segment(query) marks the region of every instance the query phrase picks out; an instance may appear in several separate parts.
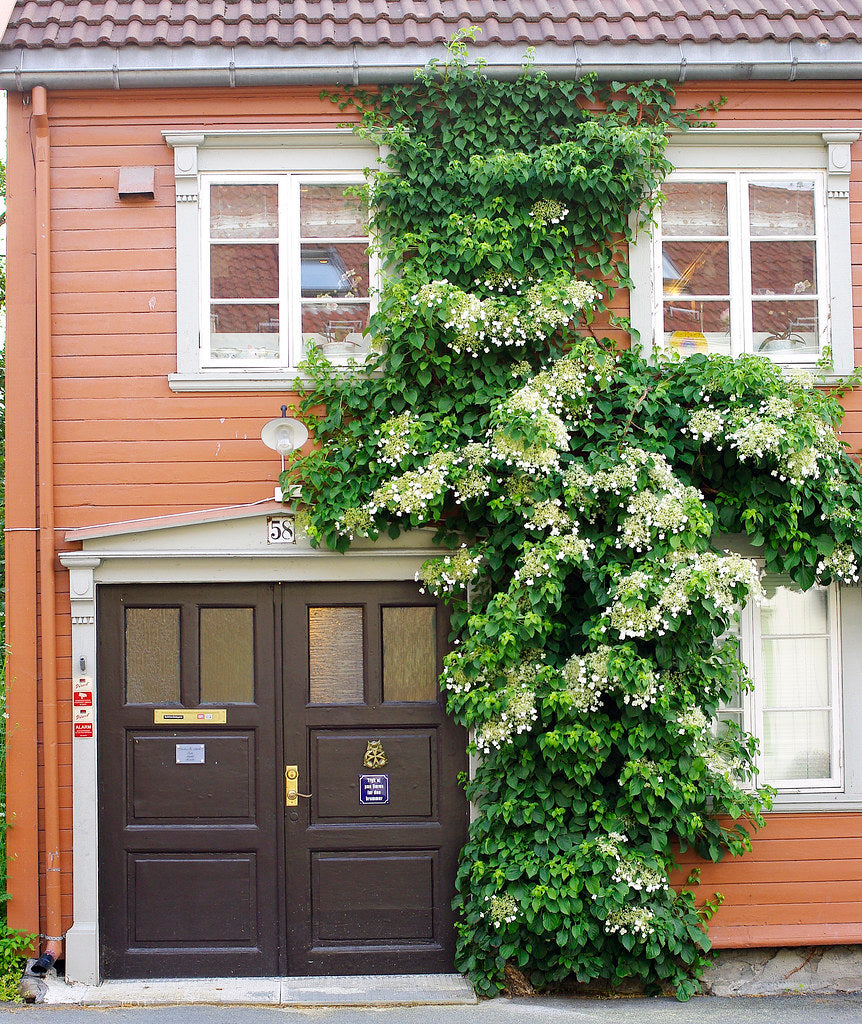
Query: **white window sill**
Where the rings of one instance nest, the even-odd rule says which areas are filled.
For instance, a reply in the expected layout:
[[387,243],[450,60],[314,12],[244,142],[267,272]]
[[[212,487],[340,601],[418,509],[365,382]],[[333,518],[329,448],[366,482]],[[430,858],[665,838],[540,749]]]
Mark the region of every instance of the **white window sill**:
[[257,391],[308,390],[309,378],[296,369],[281,368],[273,371],[259,370],[227,372],[222,370],[193,373],[175,373],[168,376],[169,388],[175,392]]
[[[240,371],[208,370],[195,373],[176,373],[168,375],[168,382],[172,392],[230,392],[253,391],[309,391],[311,386],[311,379],[298,369],[286,367],[272,370],[258,369]],[[379,372],[368,374],[355,367],[333,365],[333,369],[347,375],[380,376]]]

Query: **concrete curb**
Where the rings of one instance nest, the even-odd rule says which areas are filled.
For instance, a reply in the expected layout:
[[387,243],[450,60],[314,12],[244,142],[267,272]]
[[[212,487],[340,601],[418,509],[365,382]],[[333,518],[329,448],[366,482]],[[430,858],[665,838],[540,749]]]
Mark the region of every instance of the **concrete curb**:
[[477,998],[468,982],[459,975],[403,975],[309,978],[289,978],[165,979],[106,981],[96,986],[68,984],[53,973],[44,978],[45,992],[42,1005],[98,1007],[189,1005],[248,1005],[304,1008],[319,1007],[381,1007],[437,1005],[476,1005]]

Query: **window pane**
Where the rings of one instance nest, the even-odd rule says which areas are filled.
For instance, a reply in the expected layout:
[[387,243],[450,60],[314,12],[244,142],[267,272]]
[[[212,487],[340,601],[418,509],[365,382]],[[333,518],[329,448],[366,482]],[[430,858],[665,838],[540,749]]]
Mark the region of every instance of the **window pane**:
[[211,246],[210,257],[211,298],[249,298],[278,299],[279,289],[278,258],[278,246],[273,244],[220,244]]
[[805,779],[828,778],[832,774],[830,734],[830,713],[826,711],[788,712],[773,711],[764,713],[764,739],[763,743],[764,773],[767,780],[784,779]]
[[303,297],[336,297],[349,298],[369,295],[369,273],[367,247],[366,243],[335,243],[324,246],[303,244],[301,248],[301,288]]
[[814,241],[752,241],[751,246],[751,266],[752,292],[756,295],[800,295],[813,294],[817,292],[815,246]]
[[200,669],[201,703],[252,703],[254,698],[254,610],[250,608],[200,608]]
[[383,650],[383,701],[437,701],[436,612],[435,607],[383,607],[382,612]]
[[211,238],[275,238],[278,234],[278,187],[274,184],[263,185],[247,184],[221,184],[212,186],[210,192],[210,216]]
[[785,576],[767,576],[763,581],[765,597],[761,604],[761,630],[764,635],[775,635],[796,636],[801,634],[810,635],[824,635],[828,632],[827,619],[827,589],[815,587],[803,592]]
[[828,707],[830,703],[828,638],[798,637],[799,638],[763,639],[763,663],[765,698],[766,705],[775,708],[806,707]]
[[752,304],[753,340],[753,349],[756,354],[780,354],[784,356],[801,355],[813,356],[819,353],[819,328],[817,303],[813,301],[789,300],[754,300]]
[[749,209],[752,235],[815,235],[814,201],[814,183],[810,181],[749,184]]
[[367,210],[360,199],[352,196],[344,196],[344,185],[321,185],[303,184],[300,189],[301,198],[300,207],[300,230],[302,238],[347,237],[360,237],[368,234],[368,222]]
[[127,608],[125,612],[125,651],[126,703],[180,703],[180,610],[176,607],[162,608]]
[[664,321],[665,341],[668,348],[684,355],[700,352],[730,353],[730,309],[728,300],[709,301],[687,300],[681,297],[677,301],[664,303]]
[[219,303],[211,305],[211,354],[213,358],[224,359],[273,359],[279,356],[279,316],[277,304],[239,303]]
[[308,615],[310,703],[362,703],[364,699],[364,626],[363,609],[359,607],[309,607]]
[[728,723],[734,723],[737,727],[742,728],[743,724],[743,714],[741,710],[736,711],[730,710],[720,710],[716,716],[712,723],[712,733],[718,738],[723,738],[729,734]]
[[725,242],[676,241],[664,243],[662,251],[664,290],[665,295],[729,295],[728,246]]
[[369,323],[370,307],[368,302],[321,302],[317,303],[302,303],[302,329],[305,346],[316,344],[329,359],[364,358],[371,342],[362,333]]
[[661,229],[664,236],[699,236],[728,234],[726,185],[722,183],[695,183],[667,182],[662,187],[665,200],[661,208]]

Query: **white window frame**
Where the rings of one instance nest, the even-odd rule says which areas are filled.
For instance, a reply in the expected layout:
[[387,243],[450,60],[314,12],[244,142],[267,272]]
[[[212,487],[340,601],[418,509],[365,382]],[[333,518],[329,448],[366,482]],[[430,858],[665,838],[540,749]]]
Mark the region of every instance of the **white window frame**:
[[[819,788],[799,785],[799,780],[794,780],[792,785],[778,789],[772,806],[775,812],[840,811],[862,811],[862,731],[857,727],[862,721],[862,586],[833,585],[836,596],[831,610],[834,617],[834,656],[837,660],[836,679],[838,688],[833,703],[833,726],[838,732],[835,764],[841,767],[840,785]],[[719,550],[730,550],[756,561],[763,568],[761,554],[743,535],[720,535],[714,539]],[[756,605],[744,608],[739,619],[741,658],[748,665],[752,664],[753,627],[746,625],[746,616],[760,613]],[[751,733],[758,736],[756,713],[753,709],[754,694],[742,694],[742,727]]]
[[[789,779],[772,778],[766,773],[762,748],[756,756],[755,763],[759,770],[756,783],[774,786],[782,797],[792,794],[842,793],[844,789],[843,718],[841,591],[835,583],[826,588],[828,642],[829,708],[831,719],[830,754],[831,772],[827,778]],[[740,613],[740,647],[742,659],[747,667],[754,686],[741,695],[742,727],[759,739],[762,747],[764,732],[765,685],[760,606],[750,602]]]
[[[819,180],[822,199],[818,204],[818,291],[821,313],[821,346],[831,346],[833,372],[838,376],[851,372],[854,366],[850,237],[849,183],[851,166],[850,147],[859,137],[859,131],[775,130],[697,129],[671,138],[667,154],[675,169],[670,180],[706,181],[715,180]],[[635,336],[647,356],[664,352],[662,313],[663,287],[660,256],[660,230],[639,230],[628,251],[633,288],[630,296],[630,317]],[[750,288],[749,258],[738,249],[730,252],[732,316],[735,326],[737,351],[746,347],[742,337],[751,337],[751,306],[745,300]],[[736,210],[731,213],[739,229],[742,225],[742,207],[747,189],[738,188]],[[787,359],[788,365],[813,365],[816,357]]]
[[[210,359],[208,345],[209,315],[206,305],[208,286],[208,253],[204,253],[207,235],[202,219],[207,182],[244,180],[250,182],[282,181],[288,183],[306,179],[322,183],[362,184],[365,170],[376,166],[384,154],[379,147],[355,135],[350,128],[321,129],[164,131],[162,136],[174,152],[177,240],[177,372],[168,376],[173,391],[282,391],[293,386],[301,388],[305,382],[296,367],[301,343],[298,265],[292,277],[297,294],[289,315],[290,350],[285,349],[278,363],[273,360],[239,360],[227,367],[224,360]],[[378,267],[372,257],[369,268],[372,313],[378,276]],[[290,245],[290,260],[300,261],[298,237]],[[288,273],[285,261],[281,260],[280,275]]]
[[[362,175],[330,173],[284,173],[278,175],[210,173],[200,175],[200,258],[201,262],[200,279],[199,342],[201,371],[222,371],[226,362],[211,355],[210,294],[209,290],[211,246],[209,240],[211,186],[223,184],[276,185],[278,189],[278,203],[279,325],[286,325],[279,330],[279,357],[275,359],[252,358],[231,360],[230,366],[245,369],[280,369],[295,372],[305,353],[302,332],[302,306],[314,303],[312,299],[301,297],[300,189],[303,184],[332,185],[346,187],[363,184]],[[364,304],[372,314],[376,307],[375,290],[380,268],[372,252],[369,256],[369,295],[349,300],[334,300]],[[339,238],[342,243],[370,242],[369,235]],[[262,304],[268,300],[255,300]]]

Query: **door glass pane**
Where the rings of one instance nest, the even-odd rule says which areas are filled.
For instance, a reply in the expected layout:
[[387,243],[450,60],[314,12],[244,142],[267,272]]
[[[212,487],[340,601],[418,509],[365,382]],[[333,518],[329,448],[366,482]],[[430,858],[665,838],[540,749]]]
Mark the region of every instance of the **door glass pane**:
[[362,703],[364,699],[364,632],[363,609],[359,607],[308,607],[309,664],[309,699],[311,703]]
[[252,703],[254,699],[254,610],[250,608],[200,608],[200,703]]
[[125,612],[125,675],[127,703],[180,703],[180,610],[176,607],[162,608],[127,608]]
[[825,711],[793,711],[789,712],[773,711],[764,713],[764,739],[763,743],[764,775],[767,780],[820,779],[829,778],[831,774],[830,712]]
[[383,646],[383,700],[390,702],[396,701],[427,702],[437,701],[437,693],[436,608],[428,607],[383,607],[382,612]]

